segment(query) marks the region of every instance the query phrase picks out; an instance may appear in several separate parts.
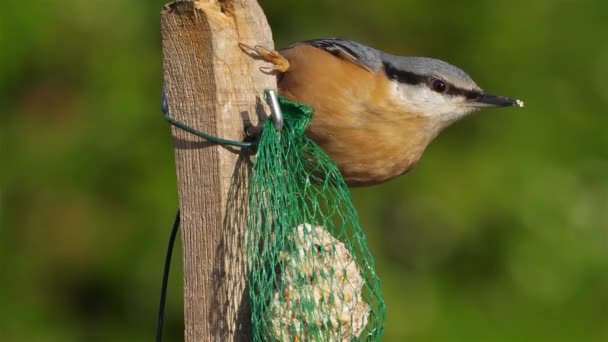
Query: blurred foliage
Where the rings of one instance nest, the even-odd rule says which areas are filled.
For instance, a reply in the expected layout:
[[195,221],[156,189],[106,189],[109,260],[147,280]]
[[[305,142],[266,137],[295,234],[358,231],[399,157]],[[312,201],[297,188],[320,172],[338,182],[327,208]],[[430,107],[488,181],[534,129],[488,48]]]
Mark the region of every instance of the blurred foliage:
[[[416,171],[386,185],[354,190],[354,198],[377,261],[388,306],[387,341],[608,341],[608,115],[608,88],[604,82],[608,73],[608,2],[599,0],[474,1],[352,0],[262,0],[278,46],[316,37],[343,36],[398,54],[434,56],[464,68],[485,90],[526,100],[526,109],[483,110],[450,128],[431,145]],[[158,111],[162,79],[159,14],[163,2],[127,0],[87,1],[7,0],[0,11],[0,161],[0,269],[0,341],[145,341],[153,338],[164,251],[177,202],[173,156],[168,127]],[[167,340],[182,340],[181,269],[176,261],[170,285]]]

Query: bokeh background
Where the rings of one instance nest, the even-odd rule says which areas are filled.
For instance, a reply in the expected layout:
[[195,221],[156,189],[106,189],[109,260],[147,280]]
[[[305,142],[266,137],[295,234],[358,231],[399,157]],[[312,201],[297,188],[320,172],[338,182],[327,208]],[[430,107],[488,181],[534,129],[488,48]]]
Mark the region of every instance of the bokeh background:
[[[388,321],[385,341],[608,341],[608,66],[608,1],[562,0],[429,1],[411,0],[262,0],[278,46],[316,37],[343,36],[398,54],[432,56],[462,67],[486,90],[523,99],[527,108],[482,111],[451,127],[433,143],[415,171],[389,184],[352,191],[376,259],[388,306]],[[177,202],[173,154],[168,126],[158,110],[162,79],[159,14],[163,1],[116,0],[96,1],[3,0],[0,18],[0,341],[148,341],[153,339],[164,252]],[[166,340],[182,341],[181,263],[175,261],[170,286]]]

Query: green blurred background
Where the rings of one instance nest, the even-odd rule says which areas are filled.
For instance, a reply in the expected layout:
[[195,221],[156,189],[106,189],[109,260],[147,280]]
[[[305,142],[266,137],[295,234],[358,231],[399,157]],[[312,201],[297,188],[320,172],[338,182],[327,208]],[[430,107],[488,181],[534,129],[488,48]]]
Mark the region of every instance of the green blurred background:
[[[485,90],[525,100],[526,108],[481,111],[447,130],[430,148],[415,171],[389,184],[352,191],[377,262],[388,306],[386,341],[608,341],[608,85],[608,1],[499,0],[495,1],[331,0],[262,0],[278,47],[309,38],[343,36],[398,54],[431,56],[448,61],[468,71]],[[173,151],[168,127],[158,110],[162,79],[159,14],[163,1],[116,0],[96,1],[7,0],[0,11],[0,275],[0,341],[148,341],[153,339],[163,257],[177,201]],[[168,341],[182,341],[181,268],[176,261],[171,278],[166,336]]]

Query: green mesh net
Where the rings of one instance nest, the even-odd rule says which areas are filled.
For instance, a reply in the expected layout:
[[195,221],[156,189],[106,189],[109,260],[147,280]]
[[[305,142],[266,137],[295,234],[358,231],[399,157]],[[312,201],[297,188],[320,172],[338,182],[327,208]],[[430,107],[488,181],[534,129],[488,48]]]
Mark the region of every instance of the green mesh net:
[[370,252],[348,189],[336,165],[321,148],[303,134],[312,120],[312,108],[279,98],[285,122],[283,129],[277,134],[270,119],[266,121],[259,144],[250,185],[250,217],[248,233],[249,291],[252,307],[252,325],[253,341],[376,341],[382,338],[385,310],[379,279],[375,272],[373,257]]

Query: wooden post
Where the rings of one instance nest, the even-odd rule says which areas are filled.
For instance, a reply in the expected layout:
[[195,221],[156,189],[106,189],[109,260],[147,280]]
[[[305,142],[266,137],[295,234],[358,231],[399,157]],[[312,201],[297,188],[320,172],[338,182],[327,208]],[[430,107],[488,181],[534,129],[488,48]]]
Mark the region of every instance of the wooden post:
[[[185,341],[250,341],[250,313],[246,291],[245,257],[247,220],[249,154],[237,148],[226,147],[207,142],[179,129],[173,128],[173,133],[182,224],[185,313]],[[263,100],[263,91],[267,88],[276,89],[276,79],[259,71],[263,62],[254,60],[239,48],[238,42],[274,48],[270,29],[263,13],[256,0],[192,0],[174,2],[165,6],[161,16],[165,89],[170,111],[174,118],[209,134],[232,140],[243,140],[246,122],[256,122],[269,113]]]

